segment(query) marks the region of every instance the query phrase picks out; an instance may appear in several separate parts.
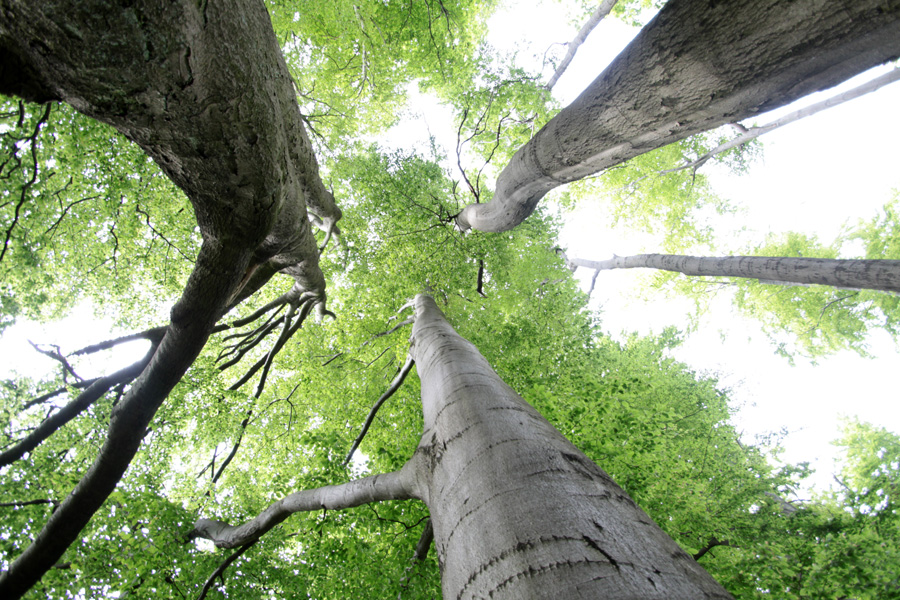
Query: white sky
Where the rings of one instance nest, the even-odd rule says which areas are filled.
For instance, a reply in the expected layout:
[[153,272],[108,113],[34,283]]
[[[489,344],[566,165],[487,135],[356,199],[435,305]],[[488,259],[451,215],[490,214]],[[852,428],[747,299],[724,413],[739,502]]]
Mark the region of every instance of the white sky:
[[[785,428],[791,432],[784,442],[786,462],[809,461],[818,471],[814,481],[818,487],[830,484],[833,450],[828,442],[838,436],[838,415],[853,415],[900,432],[900,404],[893,370],[900,366],[900,356],[890,337],[880,331],[870,339],[875,358],[867,361],[850,352],[821,360],[818,368],[801,362],[791,368],[758,333],[758,326],[731,313],[729,306],[721,306],[674,355],[699,371],[718,373],[723,383],[733,388],[730,396],[741,409],[734,422],[748,437]],[[870,219],[900,183],[894,146],[900,137],[900,83],[763,136],[765,160],[740,179],[709,171],[718,194],[749,210],[741,220],[761,235],[770,230],[796,230],[819,234],[827,243],[846,220]],[[26,341],[61,343],[65,352],[110,337],[110,324],[96,321],[84,306],[62,324],[47,326],[26,325],[9,329],[0,342],[0,363],[5,371],[14,370],[35,375],[53,365],[51,360],[36,355]],[[638,272],[632,270],[603,273],[594,297],[603,304],[604,322],[611,331],[659,332],[665,325],[684,324],[688,303],[644,304],[633,298]],[[570,41],[581,24],[567,18],[558,3],[524,2],[493,18],[490,43],[507,48],[530,41],[520,56],[530,53],[540,57],[550,44]],[[576,96],[628,42],[637,31],[609,18],[593,32],[554,91],[563,105]],[[605,218],[594,208],[586,208],[571,217],[562,237],[572,256],[600,259],[642,251],[643,238],[627,232],[604,229]],[[452,152],[456,137],[455,122],[426,99],[422,99],[423,120],[409,119],[390,136],[408,149],[416,137],[420,146],[427,149],[423,126]],[[144,348],[136,343],[132,349],[121,348],[102,359],[116,361],[110,370],[138,359]],[[766,123],[774,117],[763,115],[756,123]],[[84,366],[86,377],[95,367]]]

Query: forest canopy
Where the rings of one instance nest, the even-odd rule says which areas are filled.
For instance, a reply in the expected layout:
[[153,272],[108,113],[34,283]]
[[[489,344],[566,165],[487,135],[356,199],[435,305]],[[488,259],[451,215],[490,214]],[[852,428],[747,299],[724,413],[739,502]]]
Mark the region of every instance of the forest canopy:
[[[437,598],[454,584],[433,485],[407,481],[429,464],[439,473],[444,450],[468,428],[437,444],[433,369],[451,368],[430,356],[428,323],[445,321],[499,377],[498,388],[528,404],[498,407],[527,422],[545,419],[558,431],[562,460],[539,470],[611,486],[600,500],[649,517],[680,547],[685,581],[705,587],[706,570],[720,598],[900,597],[897,485],[900,438],[888,428],[848,419],[838,446],[844,457],[834,490],[799,502],[796,494],[809,468],[777,462],[777,440],[750,444],[734,426],[727,387],[671,357],[683,334],[673,326],[656,335],[618,337],[617,315],[593,311],[558,246],[562,209],[600,193],[622,227],[654,231],[670,253],[714,242],[702,214],[732,210],[699,170],[677,168],[702,158],[736,135],[724,106],[753,114],[896,57],[899,10],[860,10],[859,19],[824,15],[846,28],[846,47],[811,26],[807,51],[839,66],[808,70],[803,60],[751,61],[746,78],[712,98],[685,88],[648,108],[611,96],[623,131],[634,137],[628,149],[556,156],[540,140],[585,137],[564,124],[586,121],[583,100],[562,109],[547,84],[575,42],[548,51],[539,63],[486,42],[499,2],[271,1],[239,7],[220,2],[105,7],[6,2],[0,25],[0,234],[0,333],[26,322],[52,323],[87,306],[117,331],[62,348],[56,339],[33,340],[33,350],[53,367],[41,375],[3,372],[0,390],[0,588],[11,597],[90,598]],[[897,334],[895,293],[863,291],[804,337],[811,316],[844,291],[804,287],[781,306],[766,305],[752,284],[740,284],[733,301],[777,336],[788,331],[809,356],[844,348],[863,350],[866,332],[875,327]],[[696,1],[668,5],[608,72],[637,87],[633,98],[654,97],[662,87],[642,52],[680,24],[695,26]],[[423,95],[451,116],[453,140],[407,149],[386,140]],[[896,201],[846,235],[872,260],[898,261]],[[571,20],[573,37],[587,20],[619,19],[639,29],[661,6],[637,1],[559,4]],[[840,246],[789,234],[759,242],[759,255],[842,257]],[[629,568],[594,517],[595,532],[574,538],[587,562],[621,574]],[[242,537],[233,531],[284,502],[325,489],[299,512]],[[740,173],[765,149],[756,141],[711,156],[709,162]],[[560,532],[531,532],[516,553],[571,540]],[[143,355],[118,366],[125,342],[141,341]],[[753,20],[733,6],[715,14],[710,31],[731,17]],[[509,498],[509,520],[539,492]],[[589,168],[606,172],[544,196],[551,187],[585,178]],[[537,176],[526,168],[534,155],[551,162]],[[459,590],[474,597],[477,572]],[[725,30],[710,40],[730,48]],[[700,296],[690,279],[681,292]],[[591,86],[612,91],[601,75]]]

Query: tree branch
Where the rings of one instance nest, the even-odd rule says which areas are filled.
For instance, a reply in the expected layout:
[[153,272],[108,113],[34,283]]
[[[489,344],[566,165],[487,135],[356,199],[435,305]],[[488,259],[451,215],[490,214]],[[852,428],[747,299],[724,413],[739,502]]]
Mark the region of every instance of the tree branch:
[[155,345],[142,359],[108,376],[98,378],[73,400],[64,407],[46,418],[41,424],[28,435],[13,446],[0,454],[0,467],[11,464],[32,450],[103,396],[114,386],[130,382],[140,374],[149,363],[156,350]]
[[420,562],[424,561],[427,556],[429,550],[434,539],[433,525],[431,519],[429,518],[417,544],[414,555],[414,561]]
[[343,463],[345,466],[349,463],[354,453],[367,433],[378,411],[384,403],[387,400],[398,390],[411,370],[415,362],[412,356],[410,355],[388,388],[376,402],[372,407],[365,421],[359,434],[353,443]]
[[583,44],[587,37],[597,26],[611,11],[616,4],[616,0],[604,0],[578,32],[573,40],[567,44],[567,52],[559,66],[556,69],[552,77],[545,86],[547,90],[551,90],[562,76],[574,58],[579,47]]
[[373,502],[417,498],[412,475],[416,459],[415,457],[399,470],[391,473],[375,475],[341,484],[296,492],[272,504],[256,517],[239,526],[231,526],[222,521],[211,519],[199,519],[188,537],[193,538],[199,537],[213,541],[218,548],[233,548],[253,542],[294,513],[322,510],[335,510],[349,508]]
[[748,128],[740,126],[743,131],[735,138],[718,146],[697,159],[677,167],[659,172],[660,176],[692,168],[694,173],[709,160],[716,155],[749,142],[764,134],[822,111],[873,92],[891,83],[900,79],[900,68],[895,68],[887,73],[855,88],[793,112],[765,125]]
[[204,599],[217,578],[222,578],[225,571],[234,561],[257,543],[258,539],[244,545],[238,550],[233,553],[220,564],[217,568],[210,576],[205,583],[200,593],[197,598],[197,600],[204,600]]

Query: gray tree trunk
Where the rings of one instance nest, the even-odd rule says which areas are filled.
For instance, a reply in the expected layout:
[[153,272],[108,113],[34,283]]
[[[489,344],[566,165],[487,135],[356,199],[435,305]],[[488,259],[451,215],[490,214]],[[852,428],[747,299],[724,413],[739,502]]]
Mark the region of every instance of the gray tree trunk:
[[740,256],[724,257],[700,257],[659,254],[643,254],[596,261],[575,258],[565,258],[571,267],[583,267],[598,270],[606,270],[626,268],[650,268],[677,272],[691,276],[708,276],[750,278],[767,283],[781,283],[805,285],[823,285],[844,288],[900,292],[900,260],[825,259],[813,258]]
[[776,108],[808,94],[831,87],[856,74],[900,55],[900,2],[879,0],[828,1],[822,0],[671,0],[599,77],[572,104],[565,108],[520,149],[500,174],[491,202],[466,206],[457,219],[460,228],[505,232],[525,219],[549,190],[592,174],[633,157],[694,134]]
[[325,279],[318,265],[318,252],[307,214],[307,203],[327,226],[341,215],[319,178],[316,162],[302,123],[292,84],[265,8],[259,1],[219,0],[199,3],[191,0],[122,2],[55,0],[0,0],[0,91],[38,101],[62,100],[88,115],[110,124],[143,148],[187,195],[192,204],[204,241],[182,296],[172,309],[170,325],[153,358],[112,413],[106,441],[90,468],[45,524],[32,544],[0,575],[0,597],[11,600],[24,594],[57,562],[118,483],[138,449],[153,415],[205,345],[214,325],[252,279],[254,290],[279,269],[290,274],[299,287],[325,301]]
[[429,296],[418,296],[411,348],[421,381],[425,428],[417,454],[416,494],[429,506],[442,576],[444,599],[492,598],[498,599],[668,599],[728,598],[732,597],[668,536],[606,474],[559,433],[545,419],[499,378],[476,348],[453,330]]

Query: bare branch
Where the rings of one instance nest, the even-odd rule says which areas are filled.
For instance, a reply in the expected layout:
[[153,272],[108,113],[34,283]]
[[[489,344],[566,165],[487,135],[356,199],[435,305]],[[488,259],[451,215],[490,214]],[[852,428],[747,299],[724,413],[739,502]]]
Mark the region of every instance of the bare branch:
[[479,259],[479,265],[477,277],[477,292],[481,297],[485,298],[488,296],[484,292],[484,275],[485,267],[483,259]]
[[43,113],[36,123],[32,135],[21,141],[26,142],[29,144],[32,161],[32,173],[30,178],[22,186],[20,191],[19,200],[16,204],[12,221],[6,231],[3,246],[0,250],[0,261],[2,261],[8,249],[13,232],[18,223],[22,209],[29,195],[28,190],[36,183],[39,171],[37,151],[38,147],[37,138],[41,128],[48,120],[51,111],[52,103],[47,103]]
[[347,465],[351,459],[353,454],[356,450],[367,433],[378,411],[385,401],[391,397],[400,387],[411,370],[415,362],[412,356],[408,356],[406,361],[388,388],[376,402],[372,407],[365,421],[359,434],[353,443],[343,464]]
[[199,537],[211,540],[220,548],[234,548],[256,540],[294,513],[322,510],[334,510],[354,507],[373,502],[388,500],[409,499],[418,497],[413,481],[414,457],[398,471],[371,476],[341,484],[296,492],[272,504],[255,518],[239,526],[231,526],[222,521],[211,519],[198,519],[189,537],[194,538]]
[[433,526],[430,517],[427,522],[420,538],[416,546],[414,557],[415,561],[420,562],[424,561],[431,546],[434,538]]
[[130,334],[84,347],[69,354],[69,356],[75,356],[95,353],[100,351],[109,349],[121,344],[139,340],[148,340],[155,345],[161,341],[167,330],[167,326],[159,326],[142,331]]
[[737,124],[743,131],[740,135],[729,141],[722,144],[695,160],[674,168],[658,172],[661,176],[691,168],[695,172],[714,156],[721,153],[744,144],[764,134],[822,111],[873,92],[888,84],[900,79],[900,67],[895,69],[862,85],[822,101],[803,108],[788,114],[768,124],[756,127],[746,128]]
[[63,426],[89,407],[116,385],[130,382],[140,374],[149,363],[156,349],[155,345],[142,359],[108,376],[102,377],[97,379],[73,400],[60,410],[49,416],[32,432],[13,446],[0,454],[0,466],[8,465],[19,459],[26,453],[31,451]]
[[217,578],[222,578],[225,571],[233,562],[253,546],[259,540],[255,540],[244,545],[238,550],[233,553],[221,563],[217,569],[210,575],[197,598],[197,600],[204,600],[204,599]]
[[372,337],[361,345],[360,348],[364,347],[377,339],[381,337],[387,336],[395,332],[399,329],[414,322],[414,317],[411,317],[399,323],[390,329],[386,331],[377,334]]
[[63,370],[63,378],[65,381],[65,374],[67,373],[72,375],[77,381],[83,381],[83,378],[78,375],[65,357],[61,353],[59,346],[53,345],[50,346],[56,350],[45,350],[41,348],[29,339],[29,344],[39,353],[52,359],[60,363]]
[[547,90],[551,90],[562,76],[574,58],[579,47],[583,44],[587,37],[597,26],[611,11],[616,4],[616,0],[604,0],[578,32],[573,40],[567,44],[567,53],[549,81],[545,86]]
[[0,507],[19,507],[33,505],[42,505],[46,504],[57,505],[56,501],[49,499],[36,499],[34,500],[24,501],[20,501],[8,502],[0,503]]
[[725,540],[720,540],[714,536],[709,539],[709,540],[705,546],[699,551],[693,555],[694,560],[698,561],[706,554],[715,547],[720,546],[734,547],[734,545],[729,542]]

